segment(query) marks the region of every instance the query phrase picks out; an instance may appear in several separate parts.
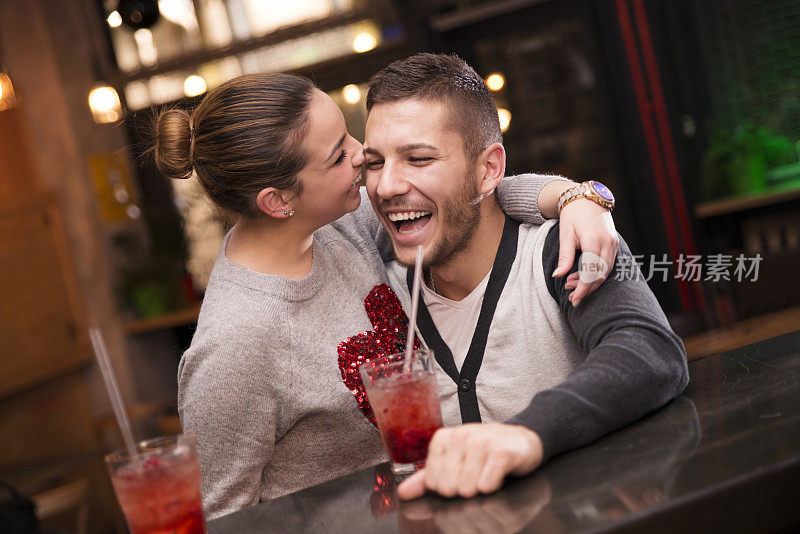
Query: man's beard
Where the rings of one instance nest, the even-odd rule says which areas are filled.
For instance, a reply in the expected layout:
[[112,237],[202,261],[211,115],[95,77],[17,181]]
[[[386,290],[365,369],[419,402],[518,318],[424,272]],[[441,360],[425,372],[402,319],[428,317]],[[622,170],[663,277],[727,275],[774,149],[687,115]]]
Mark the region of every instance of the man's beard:
[[480,219],[480,204],[474,204],[474,200],[478,197],[478,190],[474,175],[466,175],[462,181],[462,186],[455,197],[448,199],[439,211],[439,216],[443,215],[442,225],[445,231],[432,245],[431,249],[424,259],[423,268],[442,265],[450,261],[467,248]]

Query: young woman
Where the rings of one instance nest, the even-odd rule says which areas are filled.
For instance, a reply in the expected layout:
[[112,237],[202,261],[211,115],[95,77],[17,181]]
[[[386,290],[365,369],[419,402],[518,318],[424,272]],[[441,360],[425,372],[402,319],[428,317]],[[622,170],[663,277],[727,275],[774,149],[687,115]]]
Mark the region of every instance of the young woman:
[[[391,245],[359,185],[363,160],[362,145],[347,133],[344,118],[334,101],[305,78],[281,74],[246,75],[225,83],[208,94],[191,116],[180,110],[165,111],[158,118],[155,154],[158,167],[166,177],[185,179],[194,173],[213,204],[238,220],[222,245],[208,285],[194,338],[180,363],[178,405],[184,431],[196,433],[203,476],[204,506],[210,518],[386,460],[379,434],[362,414],[354,394],[344,383],[337,358],[337,345],[351,337],[374,330],[363,301],[375,286],[388,283],[382,259],[391,257]],[[542,222],[537,200],[548,213],[554,213],[559,190],[554,189],[539,199],[539,191],[555,177],[529,175],[514,181],[515,203],[528,198],[529,222]],[[562,225],[604,247],[609,239],[591,223],[594,212],[589,206],[571,211],[573,220]]]

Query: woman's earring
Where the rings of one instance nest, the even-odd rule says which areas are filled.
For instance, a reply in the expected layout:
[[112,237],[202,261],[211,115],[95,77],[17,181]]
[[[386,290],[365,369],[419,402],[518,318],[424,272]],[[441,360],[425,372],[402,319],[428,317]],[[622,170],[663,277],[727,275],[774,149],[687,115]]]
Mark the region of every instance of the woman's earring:
[[290,217],[295,214],[293,208],[292,210],[286,211],[283,212],[284,215]]

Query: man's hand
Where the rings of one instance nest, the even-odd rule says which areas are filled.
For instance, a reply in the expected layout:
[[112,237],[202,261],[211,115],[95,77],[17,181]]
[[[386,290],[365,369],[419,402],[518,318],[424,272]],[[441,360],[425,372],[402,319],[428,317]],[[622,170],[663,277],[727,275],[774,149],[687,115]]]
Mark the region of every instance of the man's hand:
[[480,493],[492,493],[500,488],[506,475],[523,475],[531,472],[540,465],[543,455],[543,448],[539,435],[523,426],[497,423],[474,423],[456,427],[441,428],[435,433],[431,441],[425,467],[400,484],[397,491],[399,498],[406,500],[414,499],[423,495],[427,489],[447,497],[472,497]]
[[550,514],[546,513],[542,514],[543,509],[551,501],[552,493],[547,477],[540,473],[527,477],[516,485],[513,494],[494,494],[471,499],[424,499],[402,502],[398,511],[401,518],[401,532],[439,532],[443,534],[461,534],[465,533],[478,534],[509,534],[521,532],[524,528],[530,531],[550,531],[553,524]]

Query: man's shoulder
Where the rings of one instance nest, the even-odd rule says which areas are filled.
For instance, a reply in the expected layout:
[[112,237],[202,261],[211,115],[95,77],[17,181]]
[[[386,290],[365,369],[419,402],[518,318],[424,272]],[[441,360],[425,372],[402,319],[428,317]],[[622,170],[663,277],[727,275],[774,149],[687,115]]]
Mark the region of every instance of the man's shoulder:
[[520,230],[520,236],[533,236],[546,237],[551,232],[553,228],[558,226],[560,220],[556,219],[548,219],[542,224],[537,224],[522,222],[519,224]]
[[559,219],[549,219],[540,225],[525,223],[520,224],[518,254],[523,253],[529,258],[541,261],[544,267],[547,267],[546,263],[554,253],[557,259],[559,247]]
[[559,219],[550,219],[539,225],[524,223],[520,225],[519,242],[516,261],[527,263],[530,276],[539,283],[543,283],[551,297],[558,302],[558,298],[555,289],[555,281],[547,274],[553,272],[557,266],[560,247],[559,236]]

